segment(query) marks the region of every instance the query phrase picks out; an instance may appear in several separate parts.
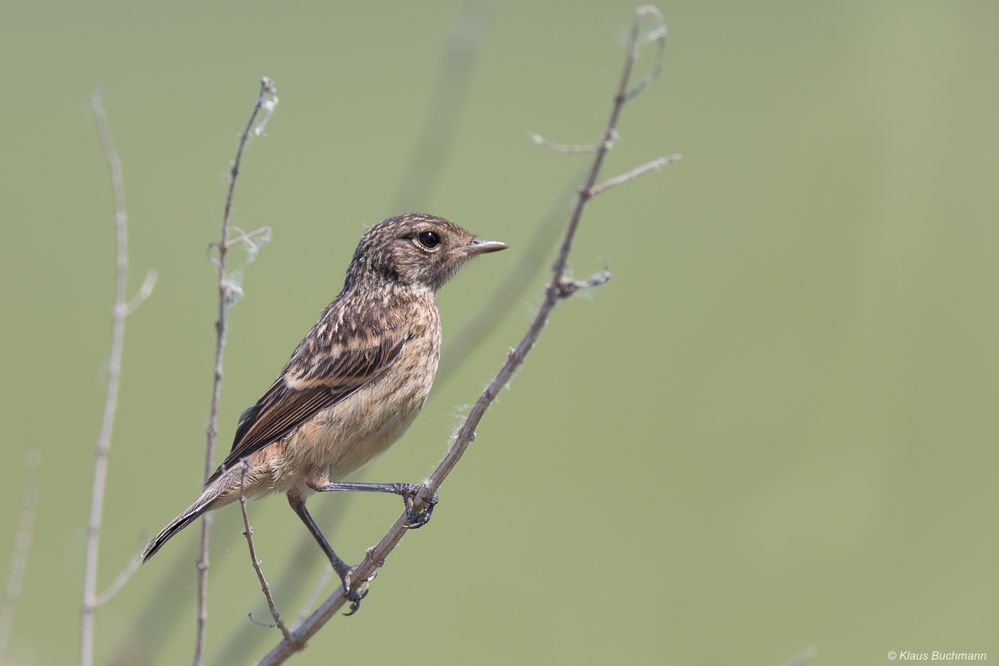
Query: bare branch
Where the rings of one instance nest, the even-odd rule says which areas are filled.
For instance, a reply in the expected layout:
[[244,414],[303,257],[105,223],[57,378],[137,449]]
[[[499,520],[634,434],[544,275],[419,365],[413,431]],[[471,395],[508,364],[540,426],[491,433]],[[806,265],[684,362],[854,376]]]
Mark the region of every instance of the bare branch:
[[128,563],[109,586],[95,598],[95,603],[97,607],[102,606],[112,599],[124,586],[140,567],[141,563],[141,558],[135,555]]
[[606,180],[590,188],[589,195],[592,198],[606,191],[635,179],[647,173],[658,170],[683,158],[680,154],[672,154],[666,156],[660,157],[632,169],[624,173]]
[[[264,125],[271,116],[278,101],[273,81],[265,76],[260,79],[259,93],[254,103],[249,119],[239,137],[236,153],[230,167],[228,187],[222,216],[220,239],[216,247],[218,254],[216,262],[217,267],[218,305],[215,327],[216,339],[213,383],[208,422],[206,429],[206,445],[203,478],[206,483],[213,470],[214,450],[218,432],[218,414],[222,389],[224,349],[227,329],[227,311],[233,300],[234,289],[231,277],[226,274],[226,258],[228,250],[236,243],[244,242],[247,234],[242,234],[234,241],[229,238],[229,231],[233,199],[244,150],[261,109],[266,115],[256,129],[256,135],[262,133]],[[197,574],[197,629],[193,665],[198,666],[203,662],[207,623],[207,572],[209,565],[209,541],[210,517],[207,513],[202,519],[202,527],[199,556],[196,564]]]
[[327,567],[316,584],[314,588],[303,604],[298,616],[296,618],[295,623],[300,624],[306,619],[314,607],[319,597],[325,588],[333,579],[335,572],[332,568]]
[[520,253],[518,259],[509,269],[487,301],[480,306],[477,313],[444,348],[434,386],[438,388],[448,380],[462,359],[467,358],[496,328],[497,321],[522,295],[540,271],[557,239],[562,228],[562,223],[569,211],[570,197],[574,198],[579,193],[575,178],[558,196]]
[[91,102],[100,140],[111,177],[114,202],[114,223],[117,245],[117,264],[114,306],[112,312],[112,341],[108,369],[105,405],[100,435],[98,439],[86,547],[83,600],[81,612],[81,665],[88,666],[94,662],[94,626],[97,603],[97,582],[99,543],[112,433],[119,393],[126,317],[147,298],[153,287],[151,283],[140,289],[139,298],[131,308],[126,298],[128,258],[127,253],[127,219],[121,162],[111,140],[110,131],[99,87],[93,92]]
[[158,276],[156,270],[149,270],[139,290],[125,305],[122,314],[126,317],[130,315],[148,299],[154,289]]
[[11,562],[6,582],[3,602],[0,608],[0,661],[2,663],[13,622],[14,615],[28,561],[33,533],[38,496],[38,476],[37,469],[41,460],[40,452],[34,448],[27,450],[26,463],[25,484]]
[[252,566],[256,574],[267,603],[269,611],[277,627],[281,632],[286,642],[292,643],[293,639],[276,608],[270,589],[256,555],[252,535],[252,528],[249,523],[248,515],[246,509],[246,498],[243,491],[246,472],[249,464],[245,458],[242,464],[240,479],[240,490],[239,501],[244,527],[244,535],[246,539]]
[[[596,152],[600,149],[600,145],[561,144],[550,140],[535,132],[530,134],[531,141],[539,146],[561,154],[591,154]],[[612,149],[615,141],[619,138],[616,130],[610,140],[605,145],[607,150]]]
[[[626,102],[636,94],[628,94],[632,68],[638,53],[639,40],[647,39],[639,34],[643,18],[651,14],[661,19],[661,15],[648,7],[640,7],[636,13],[626,56],[624,69],[604,135],[568,222],[543,302],[523,338],[508,354],[506,360],[473,406],[457,433],[447,453],[431,475],[424,482],[424,489],[418,496],[415,503],[426,502],[439,488],[475,438],[475,430],[485,413],[522,364],[537,340],[562,295],[569,254],[582,215],[608,150],[607,146],[617,126],[621,111]],[[292,632],[295,643],[282,641],[258,662],[261,666],[282,663],[323,626],[345,603],[344,589],[341,585],[320,607]],[[369,580],[384,563],[387,557],[407,532],[410,519],[404,511],[376,545],[368,549],[364,558],[350,573],[350,579],[358,581]]]

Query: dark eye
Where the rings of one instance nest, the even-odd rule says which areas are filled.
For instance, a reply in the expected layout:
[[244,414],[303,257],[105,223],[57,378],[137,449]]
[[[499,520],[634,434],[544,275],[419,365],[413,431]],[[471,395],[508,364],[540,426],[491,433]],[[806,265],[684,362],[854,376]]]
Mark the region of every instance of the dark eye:
[[440,244],[440,238],[435,232],[429,231],[423,231],[418,234],[417,237],[418,242],[424,247],[428,249],[432,249],[436,247]]

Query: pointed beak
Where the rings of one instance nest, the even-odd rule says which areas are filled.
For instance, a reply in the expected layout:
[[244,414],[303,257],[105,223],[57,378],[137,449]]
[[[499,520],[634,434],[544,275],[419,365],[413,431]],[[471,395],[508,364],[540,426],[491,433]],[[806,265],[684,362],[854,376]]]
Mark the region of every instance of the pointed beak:
[[470,243],[462,248],[463,253],[469,256],[474,256],[480,254],[495,252],[507,249],[508,246],[504,243],[499,241],[487,240],[478,238],[474,238]]

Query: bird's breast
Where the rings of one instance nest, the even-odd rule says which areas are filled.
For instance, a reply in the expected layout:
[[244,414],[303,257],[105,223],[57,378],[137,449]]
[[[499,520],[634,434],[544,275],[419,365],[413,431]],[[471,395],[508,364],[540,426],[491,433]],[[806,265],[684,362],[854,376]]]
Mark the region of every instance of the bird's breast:
[[298,433],[295,439],[311,440],[311,446],[302,447],[312,453],[307,467],[325,470],[330,480],[342,479],[382,453],[402,435],[415,419],[428,397],[438,366],[440,347],[440,328],[435,316],[427,330],[416,333],[405,344],[396,359],[382,375],[344,400],[326,410]]

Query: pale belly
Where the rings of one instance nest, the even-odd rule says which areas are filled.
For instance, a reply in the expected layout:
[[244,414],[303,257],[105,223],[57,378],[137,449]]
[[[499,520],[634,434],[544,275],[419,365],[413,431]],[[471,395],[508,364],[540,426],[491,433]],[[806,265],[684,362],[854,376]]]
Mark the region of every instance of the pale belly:
[[292,491],[301,495],[309,494],[312,486],[343,479],[389,448],[406,430],[415,419],[427,398],[436,372],[439,353],[438,345],[428,342],[421,346],[414,345],[398,358],[386,375],[335,405],[318,413],[307,423],[281,440],[267,446],[250,456],[250,467],[253,471],[246,480],[244,492],[248,497],[258,497],[271,493]]

